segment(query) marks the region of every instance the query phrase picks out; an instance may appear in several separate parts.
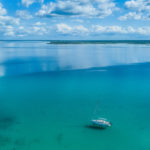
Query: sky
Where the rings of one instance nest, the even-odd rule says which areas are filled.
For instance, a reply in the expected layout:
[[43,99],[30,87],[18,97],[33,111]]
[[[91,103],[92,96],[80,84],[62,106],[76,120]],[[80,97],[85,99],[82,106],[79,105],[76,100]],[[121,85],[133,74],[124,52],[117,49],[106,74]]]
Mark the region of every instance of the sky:
[[131,40],[150,40],[150,0],[0,0],[0,40],[65,40]]

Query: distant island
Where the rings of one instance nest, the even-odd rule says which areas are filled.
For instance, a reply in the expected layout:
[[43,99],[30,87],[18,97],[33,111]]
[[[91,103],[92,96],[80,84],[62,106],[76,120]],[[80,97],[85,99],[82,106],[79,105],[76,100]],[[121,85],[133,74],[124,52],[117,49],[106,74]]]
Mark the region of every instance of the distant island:
[[49,44],[125,44],[123,43],[128,44],[150,44],[150,40],[52,40],[47,43]]

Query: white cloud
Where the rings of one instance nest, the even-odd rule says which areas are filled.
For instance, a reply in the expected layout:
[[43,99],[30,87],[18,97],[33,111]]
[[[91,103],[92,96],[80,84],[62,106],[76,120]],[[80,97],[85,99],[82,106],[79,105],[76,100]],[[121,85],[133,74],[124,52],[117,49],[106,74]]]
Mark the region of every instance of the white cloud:
[[12,16],[7,16],[7,11],[4,7],[3,9],[3,6],[0,2],[0,25],[9,25],[13,24],[18,25],[20,20],[18,18],[10,17]]
[[28,7],[34,3],[43,3],[45,1],[43,0],[22,0],[22,4],[27,7]]
[[126,27],[116,26],[107,26],[93,25],[92,28],[92,33],[96,34],[100,34],[104,33],[105,34],[109,33],[120,34],[137,34],[146,35],[150,35],[150,26],[143,27],[139,27],[135,28],[131,26]]
[[57,32],[65,34],[72,33],[72,27],[69,26],[65,24],[57,24]]
[[48,17],[61,16],[78,16],[85,17],[96,17],[103,18],[112,14],[113,12],[113,11],[117,10],[116,4],[112,1],[114,0],[56,0],[55,2],[51,2],[46,5],[44,4],[37,14],[37,15],[42,16]]
[[17,17],[21,18],[22,19],[32,19],[33,18],[31,14],[27,11],[25,10],[17,10],[16,13]]
[[125,6],[130,9],[140,12],[143,11],[150,11],[150,0],[130,0],[125,2]]
[[0,32],[5,36],[14,36],[15,34],[15,28],[14,30],[15,26],[16,26],[20,24],[20,20],[17,18],[12,17],[7,15],[7,11],[4,7],[3,9],[3,6],[0,2]]
[[50,32],[51,27],[46,24],[48,23],[37,21],[39,22],[34,23],[34,24],[31,29],[32,30],[31,33],[40,35],[49,34]]
[[80,19],[73,19],[72,21],[80,23],[83,23],[84,21]]
[[120,20],[126,20],[130,19],[139,20],[143,19],[141,20],[149,19],[150,15],[150,0],[130,0],[125,2],[125,7],[131,11],[131,12],[128,13],[123,16],[119,17]]
[[32,34],[34,31],[36,34],[41,35],[47,34],[47,29],[45,27],[35,26],[32,28],[33,30]]
[[57,24],[56,27],[57,27],[56,31],[59,33],[64,34],[70,34],[75,35],[82,34],[86,35],[88,33],[88,29],[85,27],[81,25],[75,26],[70,26],[66,24],[60,23],[62,24]]
[[140,13],[132,12],[130,12],[128,13],[123,16],[119,17],[119,20],[126,20],[130,19],[139,20],[142,18],[142,14]]
[[60,35],[81,36],[93,36],[98,35],[98,36],[103,34],[104,35],[114,34],[115,35],[125,35],[130,34],[139,35],[150,36],[150,26],[140,27],[134,28],[136,27],[129,26],[125,27],[119,26],[109,26],[93,25],[89,27],[88,28],[82,25],[78,25],[74,26],[62,23],[56,25],[56,28],[53,27],[55,26],[41,25],[37,25],[29,26],[25,27],[21,26],[17,28],[12,28],[10,27],[6,30],[9,31],[9,34],[13,33],[13,31],[16,36],[30,36],[37,35],[41,36],[46,35],[51,35],[51,31],[59,36]]
[[0,2],[0,16],[3,15],[7,14],[7,12],[5,8],[3,8],[3,6]]
[[5,29],[4,36],[14,36],[15,35],[14,28],[13,26],[5,26]]
[[3,33],[4,36],[14,36],[15,32],[14,34],[14,29],[13,24],[14,26],[19,25],[20,21],[18,18],[10,17],[12,16],[7,16],[7,11],[4,7],[3,9],[3,6],[0,2],[0,32]]
[[105,35],[110,34],[131,34],[148,35],[149,37],[150,33],[150,28],[149,26],[143,27],[139,27],[135,28],[131,26],[124,27],[120,26],[105,26],[97,25],[93,25],[87,28],[81,25],[74,26],[61,23],[62,24],[57,24],[56,27],[56,31],[58,34],[71,35],[78,35],[80,34],[81,36],[86,35],[96,35],[107,34]]
[[88,29],[81,25],[79,25],[75,27],[75,30],[80,33],[88,33]]
[[46,25],[46,23],[42,22],[36,22],[35,25],[38,26]]
[[0,24],[3,25],[10,25],[14,24],[15,25],[19,25],[20,21],[18,18],[16,18],[8,16],[0,16]]
[[1,34],[2,32],[4,36],[9,37],[14,37],[12,36],[18,37],[33,36],[35,36],[40,35],[38,36],[46,35],[50,33],[50,28],[47,26],[41,26],[43,25],[39,26],[33,25],[33,27],[30,23],[30,25],[22,26],[24,25],[20,26],[15,26],[7,25],[9,26],[4,25],[6,26],[1,26],[0,31]]
[[129,34],[130,33],[135,33],[136,32],[136,28],[135,30],[132,26],[128,26],[127,30]]
[[50,33],[50,29],[49,25],[48,27],[46,23],[38,22],[35,23],[31,25],[30,23],[30,25],[28,24],[25,26],[19,26],[17,30],[16,31],[16,35],[19,36],[17,35],[22,36],[32,36],[37,35],[35,36],[40,35],[41,36],[42,35],[46,35]]
[[78,37],[89,36],[91,37],[96,35],[97,36],[113,34],[114,35],[131,35],[131,34],[135,35],[139,35],[150,36],[150,26],[140,27],[134,28],[136,27],[129,26],[125,27],[121,26],[107,26],[97,25],[93,25],[86,27],[82,25],[70,25],[62,23],[58,24],[55,26],[50,26],[45,23],[39,22],[37,22],[32,25],[26,24],[25,26],[21,25],[13,26],[15,25],[1,25],[0,28],[0,33],[3,33],[4,36],[9,37],[22,37],[27,36],[25,37],[36,36],[50,36],[51,34],[52,33],[58,36],[59,38],[59,35],[78,36]]
[[127,30],[125,29],[120,26],[107,26],[93,25],[92,28],[92,32],[95,33],[127,33]]
[[138,33],[141,34],[146,35],[150,35],[150,27],[139,27],[137,30]]

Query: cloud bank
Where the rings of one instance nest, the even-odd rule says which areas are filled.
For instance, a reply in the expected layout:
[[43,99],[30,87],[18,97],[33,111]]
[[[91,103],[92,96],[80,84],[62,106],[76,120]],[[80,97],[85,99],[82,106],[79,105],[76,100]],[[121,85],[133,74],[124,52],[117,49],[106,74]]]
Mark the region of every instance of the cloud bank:
[[116,4],[111,0],[58,0],[55,2],[51,2],[47,4],[42,5],[42,7],[37,13],[38,16],[47,17],[65,16],[80,17],[96,17],[103,18],[112,14],[113,12],[113,11],[117,10]]
[[[120,2],[116,0],[52,0],[19,0],[20,3],[16,0],[16,7],[9,9],[6,3],[3,5],[0,1],[0,37],[13,38],[18,37],[22,38],[27,37],[31,37],[45,38],[46,36],[51,38],[56,37],[62,37],[66,38],[66,36],[83,38],[90,37],[90,39],[94,37],[99,37],[103,35],[110,37],[110,35],[123,35],[132,35],[136,37],[136,35],[141,36],[146,36],[146,38],[150,36],[150,27],[149,23],[150,13],[150,0],[126,0],[122,6],[117,4]],[[123,21],[126,21],[125,25]],[[14,9],[14,12],[11,11]]]
[[139,20],[143,19],[141,20],[146,20],[150,18],[150,0],[128,0],[130,1],[126,1],[124,5],[125,5],[125,7],[131,12],[128,12],[128,13],[124,15],[119,18],[121,20],[125,20],[132,19]]
[[21,1],[24,6],[28,7],[34,3],[43,3],[45,1],[43,0],[23,0]]

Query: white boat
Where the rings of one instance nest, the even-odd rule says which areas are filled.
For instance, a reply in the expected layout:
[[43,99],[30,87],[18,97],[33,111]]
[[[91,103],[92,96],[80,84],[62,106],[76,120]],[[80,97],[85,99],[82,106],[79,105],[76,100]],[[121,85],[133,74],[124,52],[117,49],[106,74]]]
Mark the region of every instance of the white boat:
[[92,120],[91,119],[92,125],[92,127],[99,128],[106,128],[111,126],[112,125],[111,122],[110,123],[107,119],[103,118],[98,118],[100,119]]
[[[112,125],[110,121],[109,122],[106,118],[92,117],[94,118],[98,118],[96,119],[92,119],[91,121],[91,125],[88,127],[95,128],[100,128],[104,129],[108,127],[111,127]],[[95,112],[94,110],[94,115],[95,117],[99,109],[99,103],[96,107]],[[99,114],[98,116],[100,116]]]

